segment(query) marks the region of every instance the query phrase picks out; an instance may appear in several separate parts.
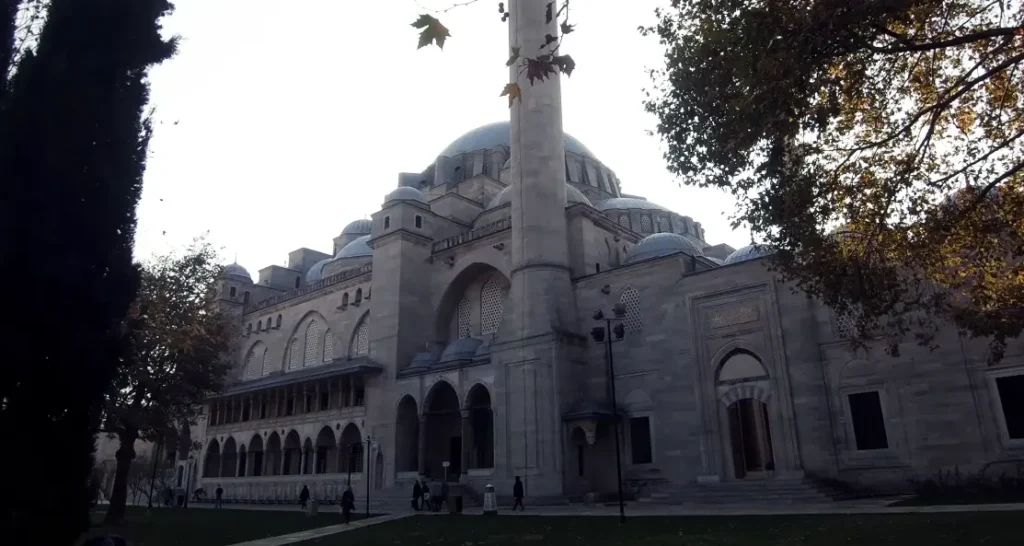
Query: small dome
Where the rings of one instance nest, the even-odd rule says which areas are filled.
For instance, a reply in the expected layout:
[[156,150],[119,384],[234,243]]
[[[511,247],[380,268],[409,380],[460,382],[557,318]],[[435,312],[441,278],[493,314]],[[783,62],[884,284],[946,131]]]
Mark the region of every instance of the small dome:
[[447,346],[438,360],[438,364],[443,364],[451,362],[467,360],[472,360],[476,354],[477,350],[482,343],[481,339],[470,337],[466,337],[458,340]]
[[352,241],[340,250],[335,257],[337,259],[344,258],[365,257],[372,256],[373,254],[372,248],[369,247],[368,242],[370,239],[370,235],[365,235]]
[[402,186],[390,192],[385,198],[385,203],[396,201],[414,201],[423,203],[427,203],[423,194],[415,188],[406,186]]
[[319,281],[323,278],[322,271],[323,267],[335,258],[327,258],[314,264],[306,274],[306,283],[309,284]]
[[[588,198],[579,190],[571,185],[566,184],[566,206],[578,203],[584,203],[592,206]],[[487,208],[490,209],[496,208],[506,204],[511,203],[511,191],[513,186],[509,185],[501,190],[492,200]]]
[[746,246],[735,251],[724,260],[724,265],[734,264],[767,256],[772,254],[771,249],[765,245],[755,245]]
[[710,256],[706,256],[707,259],[717,264],[718,265],[722,265],[724,264],[724,260],[714,257]]
[[428,350],[417,353],[413,358],[411,363],[409,369],[428,369],[437,363],[444,349],[444,345],[437,343],[432,343],[428,349]]
[[223,274],[225,276],[243,278],[248,282],[252,282],[252,277],[246,269],[237,263],[233,263],[224,267]]
[[626,263],[632,263],[682,252],[692,256],[703,256],[703,252],[690,240],[684,236],[672,233],[656,233],[648,236],[641,240],[632,250]]
[[342,235],[351,234],[367,235],[371,233],[372,225],[372,221],[368,219],[360,219],[352,222],[345,226],[341,233]]
[[670,212],[668,209],[652,202],[642,199],[634,198],[621,197],[617,198],[613,198],[602,201],[597,204],[598,209],[604,211],[614,209],[620,209],[624,210],[633,209],[656,210]]
[[[440,155],[451,157],[470,152],[483,149],[492,149],[502,147],[510,147],[511,133],[511,125],[509,121],[501,121],[478,127],[462,135],[443,150]],[[564,134],[564,143],[566,151],[593,158],[595,157],[581,142],[568,134]]]

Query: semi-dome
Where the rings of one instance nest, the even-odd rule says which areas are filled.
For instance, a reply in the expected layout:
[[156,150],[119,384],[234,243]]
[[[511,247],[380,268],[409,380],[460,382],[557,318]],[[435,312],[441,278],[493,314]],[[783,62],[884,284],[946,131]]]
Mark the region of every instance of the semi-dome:
[[385,203],[396,201],[414,201],[423,203],[427,202],[422,192],[415,188],[406,186],[402,186],[390,192],[385,198]]
[[772,251],[768,246],[755,244],[743,247],[730,254],[724,261],[724,265],[733,264],[756,259],[765,256],[771,255]]
[[665,256],[681,252],[694,256],[703,256],[703,251],[689,239],[681,235],[672,233],[656,233],[648,236],[641,240],[631,251],[627,263],[632,263]]
[[443,352],[438,360],[437,364],[442,364],[459,361],[468,360],[472,360],[476,354],[477,350],[483,342],[481,339],[472,337],[464,337],[448,345]]
[[335,257],[337,259],[343,258],[366,257],[374,255],[372,249],[368,244],[371,235],[365,235],[354,240],[341,249]]
[[306,274],[306,283],[309,284],[319,281],[323,278],[322,270],[325,265],[336,258],[327,258],[314,264]]
[[618,197],[620,198],[613,198],[602,201],[597,204],[597,208],[603,211],[615,209],[618,210],[638,209],[651,210],[656,210],[670,212],[669,209],[647,200],[635,198]]
[[[511,134],[511,125],[509,121],[502,121],[481,126],[464,134],[447,146],[440,155],[451,157],[478,150],[510,146]],[[565,151],[574,153],[592,158],[596,158],[582,143],[567,133],[564,136]]]
[[[566,184],[566,206],[578,203],[583,203],[592,206],[588,198],[579,190],[571,185]],[[496,208],[511,202],[512,193],[511,192],[513,186],[509,185],[501,190],[490,202],[488,209]]]
[[367,235],[371,233],[372,227],[372,221],[368,219],[360,219],[352,222],[345,226],[345,227],[342,231],[342,235],[352,234]]
[[252,277],[246,269],[237,263],[233,263],[224,267],[223,274],[225,276],[243,278],[249,282],[252,282]]

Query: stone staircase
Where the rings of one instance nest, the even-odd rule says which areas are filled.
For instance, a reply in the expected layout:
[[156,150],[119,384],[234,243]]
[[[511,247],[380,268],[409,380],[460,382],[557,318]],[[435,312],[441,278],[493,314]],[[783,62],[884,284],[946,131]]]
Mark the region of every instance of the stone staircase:
[[[370,491],[370,513],[384,513],[393,514],[414,512],[411,506],[412,496],[412,486],[403,485]],[[450,495],[462,494],[463,498],[463,511],[479,511],[482,507],[479,495],[470,488],[453,482],[450,486]],[[366,490],[358,491],[354,490],[356,511],[361,512],[365,511],[366,503],[365,498]],[[428,483],[431,493],[436,495],[441,489],[441,483]],[[449,507],[445,506],[442,510],[447,511]]]
[[640,496],[636,501],[663,504],[708,506],[731,505],[770,505],[829,504],[834,502],[839,498],[840,492],[832,490],[806,477],[799,478],[781,478],[761,480],[730,481],[715,483],[695,483],[653,488],[645,495]]

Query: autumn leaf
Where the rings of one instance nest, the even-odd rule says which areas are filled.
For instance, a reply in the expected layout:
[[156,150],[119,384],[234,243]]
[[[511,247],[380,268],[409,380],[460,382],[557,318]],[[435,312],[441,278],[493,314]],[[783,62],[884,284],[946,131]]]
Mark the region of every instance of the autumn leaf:
[[509,58],[506,63],[506,67],[510,67],[518,60],[520,53],[520,47],[512,47],[512,52]]
[[540,45],[540,49],[542,49],[557,41],[557,37],[551,34],[546,34],[545,37],[545,42],[541,47]]
[[561,33],[564,35],[573,32],[575,25],[572,25],[566,22],[562,22],[560,26]]
[[555,69],[553,61],[549,60],[551,57],[546,55],[536,59],[527,59],[527,77],[532,85],[537,80],[542,81],[555,73]]
[[548,2],[546,5],[546,9],[545,16],[547,25],[550,24],[553,18],[553,8],[554,2]]
[[521,89],[518,83],[509,83],[504,87],[503,91],[500,96],[508,96],[509,102],[509,108],[513,105],[514,100],[521,100]]
[[434,43],[442,50],[446,39],[451,36],[449,30],[436,18],[427,14],[421,14],[418,19],[410,25],[415,28],[421,29],[420,37],[418,45],[418,49]]
[[552,62],[558,66],[559,70],[567,76],[571,76],[571,74],[575,68],[575,61],[568,55],[561,55],[553,57]]

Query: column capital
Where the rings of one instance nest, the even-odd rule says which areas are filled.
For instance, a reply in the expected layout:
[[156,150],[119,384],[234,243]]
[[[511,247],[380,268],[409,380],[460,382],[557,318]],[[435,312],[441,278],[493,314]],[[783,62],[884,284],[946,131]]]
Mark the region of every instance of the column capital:
[[471,414],[471,410],[467,409],[461,409],[460,412],[461,416],[464,420],[469,418]]

